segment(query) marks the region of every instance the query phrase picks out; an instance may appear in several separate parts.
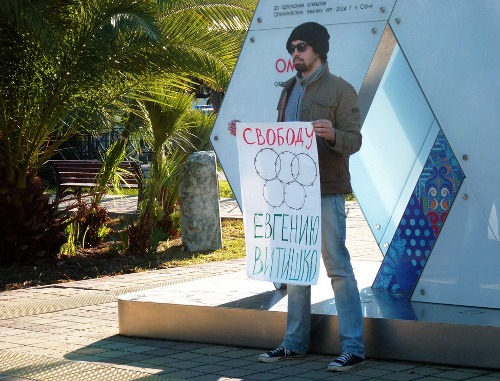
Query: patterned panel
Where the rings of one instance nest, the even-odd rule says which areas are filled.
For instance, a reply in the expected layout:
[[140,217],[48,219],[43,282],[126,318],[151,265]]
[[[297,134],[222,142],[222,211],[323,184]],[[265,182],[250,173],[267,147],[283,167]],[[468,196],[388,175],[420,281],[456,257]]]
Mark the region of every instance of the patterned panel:
[[372,287],[379,289],[412,291],[429,256],[464,177],[463,173],[444,135],[441,131],[437,137],[433,147],[394,236]]

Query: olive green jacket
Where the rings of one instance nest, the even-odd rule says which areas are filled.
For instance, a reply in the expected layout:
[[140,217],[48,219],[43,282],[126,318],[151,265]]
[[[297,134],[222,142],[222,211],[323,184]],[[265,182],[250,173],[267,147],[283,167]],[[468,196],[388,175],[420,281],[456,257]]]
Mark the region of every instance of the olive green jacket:
[[[328,72],[328,63],[325,63],[323,70],[316,80],[312,81],[306,88],[303,96],[300,121],[313,121],[321,119],[329,119],[336,133],[336,140],[335,145],[321,137],[317,137],[318,156],[320,173],[321,194],[346,193],[352,192],[349,169],[349,156],[360,149],[362,141],[360,130],[360,116],[356,91],[348,82]],[[296,76],[281,85],[284,87],[278,105],[278,122],[284,121],[285,110],[289,96],[296,81]]]

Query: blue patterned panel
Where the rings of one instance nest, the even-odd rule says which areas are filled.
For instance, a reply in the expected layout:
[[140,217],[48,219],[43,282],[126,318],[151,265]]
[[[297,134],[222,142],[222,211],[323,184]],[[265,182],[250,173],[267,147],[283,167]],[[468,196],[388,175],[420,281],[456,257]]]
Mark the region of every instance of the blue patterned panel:
[[399,290],[412,291],[430,254],[451,206],[463,180],[464,175],[444,135],[440,131],[419,179],[383,261],[373,285],[374,289]]
[[424,212],[431,224],[437,237],[442,227],[457,192],[463,180],[464,176],[462,171],[455,157],[452,152],[444,135],[440,132],[438,135],[416,189],[416,194],[423,206]]

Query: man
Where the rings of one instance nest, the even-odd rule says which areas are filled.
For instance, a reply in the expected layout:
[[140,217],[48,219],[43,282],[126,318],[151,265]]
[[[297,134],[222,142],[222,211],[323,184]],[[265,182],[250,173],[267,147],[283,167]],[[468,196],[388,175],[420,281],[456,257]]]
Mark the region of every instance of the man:
[[[359,150],[361,145],[360,120],[357,95],[353,87],[346,81],[329,73],[326,58],[329,48],[329,34],[325,27],[314,22],[308,22],[295,27],[285,46],[291,55],[298,74],[283,84],[284,88],[278,103],[278,121],[311,121],[317,138],[321,191],[322,239],[322,257],[334,292],[339,324],[339,334],[343,353],[334,361],[329,364],[328,369],[334,371],[345,371],[364,363],[363,320],[359,294],[348,251],[345,245],[346,230],[345,193],[352,193],[349,170],[349,156]],[[287,285],[288,300],[287,328],[283,343],[277,348],[259,356],[260,362],[272,362],[304,356],[307,351],[310,333],[311,297],[311,286]],[[230,121],[228,130],[234,135],[236,131],[236,121]]]

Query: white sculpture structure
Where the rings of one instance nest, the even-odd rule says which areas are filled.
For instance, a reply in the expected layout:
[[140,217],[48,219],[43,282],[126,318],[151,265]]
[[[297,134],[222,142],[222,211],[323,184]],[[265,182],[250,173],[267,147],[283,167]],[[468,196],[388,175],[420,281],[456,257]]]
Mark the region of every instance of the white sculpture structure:
[[295,0],[261,0],[258,5],[211,138],[215,151],[238,200],[240,189],[236,145],[227,131],[227,122],[235,118],[247,122],[272,122],[276,120],[276,105],[281,89],[279,84],[293,75],[293,65],[285,49],[286,40],[294,27],[306,21],[315,21],[326,26],[330,34],[329,70],[350,82],[358,90],[363,122],[363,148],[350,159],[354,191],[379,246],[385,257],[372,288],[406,292],[410,301],[500,309],[500,234],[498,221],[500,212],[500,129],[498,125],[500,118],[500,2],[496,0],[370,0],[362,2],[342,0],[309,1]]

